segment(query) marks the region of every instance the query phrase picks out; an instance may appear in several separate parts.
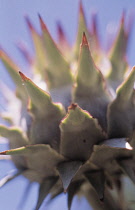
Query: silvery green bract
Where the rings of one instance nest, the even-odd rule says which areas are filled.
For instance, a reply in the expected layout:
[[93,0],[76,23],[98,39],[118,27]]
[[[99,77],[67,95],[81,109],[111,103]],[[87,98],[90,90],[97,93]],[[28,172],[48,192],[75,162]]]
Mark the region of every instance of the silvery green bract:
[[[59,24],[57,25],[58,31],[58,41],[57,46],[52,38],[45,24],[40,16],[39,17],[42,31],[41,35],[36,31],[30,20],[26,18],[27,23],[33,40],[35,50],[35,54],[34,58],[30,57],[26,49],[21,46],[21,51],[30,65],[31,73],[27,72],[23,73],[2,49],[0,51],[0,58],[14,82],[16,86],[16,90],[15,94],[4,84],[1,82],[2,91],[1,92],[5,98],[7,106],[7,111],[0,114],[5,124],[0,126],[0,136],[8,139],[9,143],[9,150],[0,153],[4,160],[5,156],[9,154],[17,169],[17,172],[4,177],[0,182],[1,187],[9,181],[20,175],[20,174],[29,179],[30,183],[35,182],[39,182],[39,192],[35,209],[38,210],[46,196],[50,194],[50,201],[60,194],[64,192],[68,194],[68,209],[70,210],[74,195],[84,196],[95,210],[103,210],[134,209],[133,205],[135,200],[131,202],[126,196],[124,189],[124,180],[130,179],[135,184],[135,96],[134,92],[135,68],[130,69],[126,59],[126,52],[131,26],[127,29],[125,26],[124,13],[121,19],[118,34],[107,56],[102,50],[98,38],[96,14],[92,18],[92,26],[90,31],[87,27],[84,14],[82,4],[80,4],[78,30],[75,45],[70,47],[67,41],[63,30]],[[31,75],[32,80],[26,76]]]

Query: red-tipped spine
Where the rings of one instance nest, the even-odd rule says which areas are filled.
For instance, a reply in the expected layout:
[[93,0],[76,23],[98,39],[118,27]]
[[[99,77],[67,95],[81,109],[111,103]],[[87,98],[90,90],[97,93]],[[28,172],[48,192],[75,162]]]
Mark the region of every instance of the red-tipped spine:
[[48,30],[40,14],[38,14],[39,19],[41,27],[41,28],[43,31],[47,31],[48,33]]
[[30,29],[31,32],[35,32],[36,31],[33,25],[28,16],[25,16],[25,19],[29,29]]
[[77,104],[76,103],[72,103],[68,108],[68,110],[75,110],[77,106]]
[[86,35],[85,36],[85,32],[83,32],[82,41],[81,46],[89,46]]
[[82,14],[84,17],[84,11],[82,3],[82,0],[80,0],[79,8],[80,14]]
[[57,26],[58,36],[59,42],[63,41],[64,40],[65,42],[65,35],[62,27],[60,23],[58,22],[57,21]]
[[7,153],[11,150],[5,150],[7,151],[0,152],[0,155],[7,155]]
[[126,13],[125,10],[123,10],[121,20],[121,24],[124,25],[125,21],[125,17]]
[[30,79],[24,75],[20,70],[19,73],[23,81],[29,81]]

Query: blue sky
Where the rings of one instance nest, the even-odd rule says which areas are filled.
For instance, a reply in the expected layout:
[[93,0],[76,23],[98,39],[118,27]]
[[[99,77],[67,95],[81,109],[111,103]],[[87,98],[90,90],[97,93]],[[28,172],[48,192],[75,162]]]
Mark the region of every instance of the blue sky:
[[[56,21],[60,21],[63,26],[66,33],[69,41],[73,44],[77,27],[78,7],[79,0],[52,0],[54,1],[46,0],[11,0],[0,0],[0,44],[8,53],[19,65],[23,69],[27,66],[20,54],[15,44],[20,41],[24,41],[26,45],[30,48],[30,51],[32,51],[32,43],[30,39],[30,35],[27,29],[26,23],[23,16],[28,15],[31,19],[39,32],[40,30],[38,18],[38,12],[42,16],[48,27],[53,37],[56,38]],[[135,4],[135,0],[115,0],[111,1],[105,0],[84,0],[83,3],[86,14],[87,22],[91,21],[90,20],[90,14],[95,11],[98,13],[99,21],[99,32],[103,46],[106,47],[107,39],[108,28],[111,27],[113,35],[115,34],[123,9],[125,9],[127,13],[127,20],[130,13],[134,12]],[[7,185],[2,189],[0,191],[0,208],[4,210],[20,210],[17,206],[20,199],[27,183],[25,179],[21,178],[17,178],[16,180]],[[132,31],[130,43],[132,42],[132,45],[130,45],[127,54],[130,65],[135,65],[135,24]],[[28,210],[32,210],[36,201],[35,201],[37,194],[37,184],[31,188],[30,198],[27,199],[27,203],[22,210]],[[62,210],[67,210],[66,205],[66,200],[64,194],[63,197],[58,199],[58,203],[54,202],[53,206],[46,209],[51,210],[55,210],[60,209],[60,205]],[[13,168],[12,164],[2,162],[0,169],[0,177],[4,176],[8,171],[8,170]],[[8,83],[11,81],[5,72],[3,67],[0,64],[1,72],[1,79]],[[72,210],[78,204],[75,204],[74,202]],[[4,150],[4,146],[1,146],[1,150]]]

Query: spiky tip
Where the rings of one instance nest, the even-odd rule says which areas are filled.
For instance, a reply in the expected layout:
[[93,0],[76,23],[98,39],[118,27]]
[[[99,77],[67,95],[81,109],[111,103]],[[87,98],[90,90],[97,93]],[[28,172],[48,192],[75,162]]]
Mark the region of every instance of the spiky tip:
[[61,22],[57,22],[57,30],[59,38],[59,40],[64,40],[65,39],[65,35],[62,27],[60,23]]
[[29,78],[24,75],[20,70],[19,73],[23,81],[26,81],[31,80]]
[[39,19],[42,31],[43,30],[44,31],[48,31],[48,30],[40,14],[38,14]]
[[88,46],[88,43],[87,38],[85,32],[83,32],[82,41],[81,46]]
[[77,106],[77,104],[76,103],[72,103],[68,108],[68,110],[75,110]]
[[0,152],[0,155],[9,155],[7,154],[11,151],[9,150],[4,151]]
[[83,5],[82,4],[82,0],[80,0],[79,8],[80,14],[84,15]]
[[125,10],[123,10],[121,20],[121,24],[123,25],[125,21],[125,17],[126,13]]
[[31,32],[35,31],[35,29],[31,21],[28,16],[25,16],[25,19],[29,29],[31,30],[29,31],[33,31]]

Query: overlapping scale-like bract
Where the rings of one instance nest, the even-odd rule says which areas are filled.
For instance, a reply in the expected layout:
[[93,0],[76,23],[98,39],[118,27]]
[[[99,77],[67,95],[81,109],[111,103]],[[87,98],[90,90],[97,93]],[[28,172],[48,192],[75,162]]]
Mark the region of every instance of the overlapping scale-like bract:
[[[129,177],[135,184],[135,153],[134,149],[135,145],[135,118],[134,95],[135,68],[134,66],[126,78],[125,73],[128,65],[125,59],[126,51],[129,34],[126,30],[124,24],[125,15],[123,14],[118,35],[111,50],[109,60],[111,68],[110,73],[107,78],[98,67],[98,60],[102,60],[102,53],[97,35],[96,16],[93,15],[92,32],[87,27],[82,4],[80,4],[79,23],[76,42],[71,49],[66,41],[66,38],[60,25],[58,25],[59,41],[60,46],[57,45],[52,38],[42,18],[39,16],[42,31],[42,35],[38,33],[28,18],[26,18],[32,37],[35,50],[35,58],[29,59],[29,55],[25,54],[26,59],[30,62],[34,81],[39,74],[42,82],[47,84],[47,90],[42,89],[23,73],[2,49],[0,51],[0,57],[16,86],[16,93],[17,100],[20,100],[18,123],[15,128],[15,120],[8,118],[8,121],[13,122],[11,127],[0,125],[0,136],[8,139],[9,143],[9,149],[0,153],[1,157],[5,155],[10,155],[17,169],[16,172],[7,176],[0,181],[1,187],[13,179],[21,174],[28,178],[30,182],[39,182],[39,193],[37,201],[36,208],[38,210],[46,196],[51,193],[50,201],[56,197],[64,191],[68,193],[68,209],[71,208],[72,201],[75,195],[85,196],[94,209],[104,210],[113,209],[125,209],[130,208],[128,201],[124,195],[122,181],[123,176]],[[113,187],[117,195],[117,199],[111,191]],[[115,98],[112,93],[112,89],[117,92]],[[0,117],[6,119],[1,112]],[[77,69],[73,68],[77,62]]]

